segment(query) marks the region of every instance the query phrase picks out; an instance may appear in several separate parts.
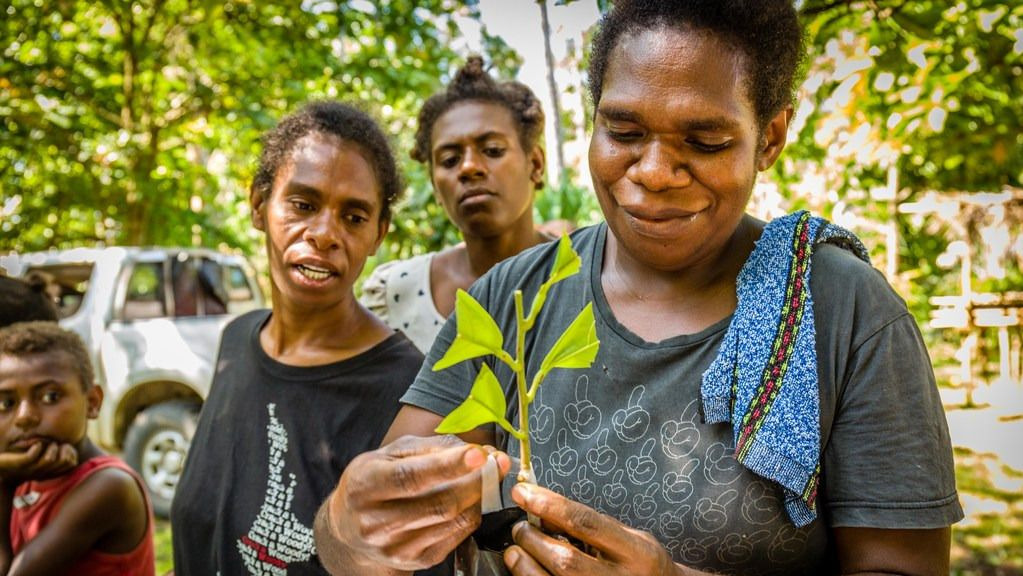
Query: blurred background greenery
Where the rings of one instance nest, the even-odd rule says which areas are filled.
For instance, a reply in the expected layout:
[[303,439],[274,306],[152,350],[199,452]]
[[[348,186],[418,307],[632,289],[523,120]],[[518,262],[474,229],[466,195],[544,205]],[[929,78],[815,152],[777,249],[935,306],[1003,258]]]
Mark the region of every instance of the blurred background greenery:
[[[333,98],[360,103],[382,122],[399,152],[410,191],[375,262],[436,249],[459,240],[432,197],[427,173],[408,158],[417,108],[473,52],[482,53],[498,76],[513,78],[528,66],[522,41],[543,46],[543,75],[529,83],[547,101],[549,175],[535,205],[540,220],[587,224],[599,219],[586,168],[585,143],[590,113],[585,95],[586,41],[605,0],[458,0],[309,0],[281,3],[242,0],[6,0],[0,17],[0,253],[95,245],[197,245],[246,254],[261,263],[261,239],[250,227],[245,202],[263,131],[308,99]],[[764,218],[806,207],[856,231],[872,248],[874,260],[905,298],[923,327],[951,411],[990,407],[984,395],[993,383],[1010,383],[1009,402],[1020,400],[1021,355],[1020,308],[1023,304],[1023,5],[1017,0],[805,0],[798,3],[808,29],[809,58],[785,155],[759,185],[751,208]],[[961,489],[988,504],[955,530],[956,572],[962,574],[1023,574],[1023,518],[1018,505],[1023,475],[982,448],[957,448]],[[1014,423],[1012,410],[997,417]]]

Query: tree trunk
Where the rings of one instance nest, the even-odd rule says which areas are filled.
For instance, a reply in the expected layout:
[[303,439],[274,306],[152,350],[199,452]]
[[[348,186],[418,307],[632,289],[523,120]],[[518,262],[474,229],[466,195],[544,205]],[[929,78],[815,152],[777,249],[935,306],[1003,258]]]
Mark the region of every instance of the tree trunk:
[[547,0],[537,0],[540,6],[545,50],[546,74],[551,101],[551,113],[553,117],[555,132],[555,144],[556,172],[551,176],[557,176],[556,180],[559,185],[563,183],[565,175],[564,138],[561,115],[561,109],[558,89],[555,77],[555,63],[551,45],[551,31],[548,17]]

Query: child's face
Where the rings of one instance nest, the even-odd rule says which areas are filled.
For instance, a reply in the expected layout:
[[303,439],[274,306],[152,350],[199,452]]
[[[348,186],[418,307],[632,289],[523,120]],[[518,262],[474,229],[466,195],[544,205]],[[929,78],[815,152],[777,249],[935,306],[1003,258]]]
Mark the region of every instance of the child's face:
[[18,356],[0,355],[0,451],[24,452],[34,444],[51,442],[72,444],[79,448],[86,435],[87,420],[97,416],[102,400],[102,391],[96,386],[84,391],[70,354],[60,351]]

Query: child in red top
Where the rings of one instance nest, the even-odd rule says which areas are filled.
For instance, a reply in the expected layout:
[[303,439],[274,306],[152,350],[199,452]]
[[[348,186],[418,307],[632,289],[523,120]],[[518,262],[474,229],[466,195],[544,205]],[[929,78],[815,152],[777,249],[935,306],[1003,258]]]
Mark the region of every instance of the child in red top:
[[0,525],[9,524],[10,531],[0,530],[0,575],[49,574],[153,576],[155,571],[152,531],[153,522],[148,499],[138,477],[116,457],[105,455],[86,435],[87,420],[97,416],[103,398],[102,389],[93,385],[92,369],[80,338],[50,322],[30,322],[0,328]]

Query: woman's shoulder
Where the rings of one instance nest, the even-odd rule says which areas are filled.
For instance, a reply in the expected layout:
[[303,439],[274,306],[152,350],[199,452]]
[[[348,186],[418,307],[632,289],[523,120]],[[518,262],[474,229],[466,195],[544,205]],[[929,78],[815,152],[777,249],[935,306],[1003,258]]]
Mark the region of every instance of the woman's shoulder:
[[226,326],[224,330],[225,335],[229,333],[234,336],[249,332],[265,323],[272,311],[268,308],[261,308],[246,312],[232,319]]
[[856,293],[866,290],[876,295],[889,293],[893,296],[897,297],[884,275],[869,262],[863,260],[851,251],[838,245],[823,242],[814,247],[811,266],[811,281],[820,280],[813,285],[825,286],[830,289]]
[[906,303],[880,271],[851,252],[838,246],[823,243],[814,249],[811,267],[811,292],[815,308],[825,317],[835,320],[841,319],[842,324],[871,332],[901,317],[909,315]]

